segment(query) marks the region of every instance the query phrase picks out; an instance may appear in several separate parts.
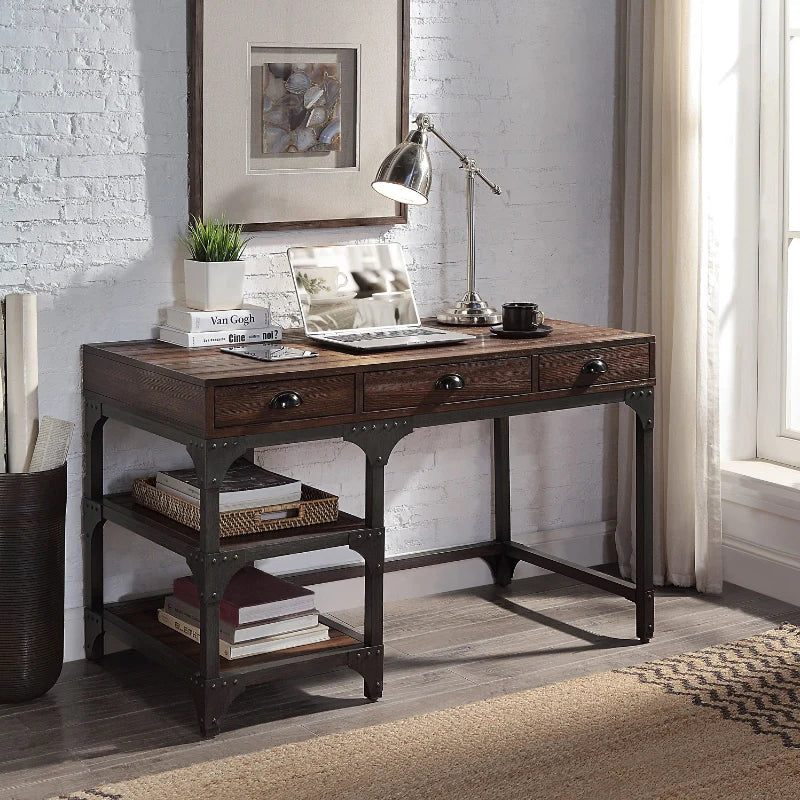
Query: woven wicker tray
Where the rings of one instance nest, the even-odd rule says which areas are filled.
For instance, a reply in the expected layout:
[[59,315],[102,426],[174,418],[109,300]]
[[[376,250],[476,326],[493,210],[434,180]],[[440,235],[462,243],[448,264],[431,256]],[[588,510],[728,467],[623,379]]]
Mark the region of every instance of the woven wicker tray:
[[[275,531],[336,521],[338,517],[338,497],[309,486],[302,485],[301,501],[273,506],[224,512],[220,512],[220,537],[228,537],[270,531]],[[139,504],[164,515],[195,530],[200,530],[200,518],[199,507],[155,487],[155,478],[135,479],[132,490],[133,499]],[[265,512],[288,511],[290,516],[284,518],[265,520],[261,518]]]

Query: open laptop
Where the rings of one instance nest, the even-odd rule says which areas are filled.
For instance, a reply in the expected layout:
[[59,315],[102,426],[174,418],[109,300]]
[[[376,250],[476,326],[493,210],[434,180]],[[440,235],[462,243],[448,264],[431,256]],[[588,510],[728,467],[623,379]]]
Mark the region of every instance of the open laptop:
[[354,351],[372,351],[410,347],[446,345],[476,338],[466,333],[422,327],[400,244],[394,243],[319,247],[296,247],[288,249],[288,255],[307,337],[337,348]]

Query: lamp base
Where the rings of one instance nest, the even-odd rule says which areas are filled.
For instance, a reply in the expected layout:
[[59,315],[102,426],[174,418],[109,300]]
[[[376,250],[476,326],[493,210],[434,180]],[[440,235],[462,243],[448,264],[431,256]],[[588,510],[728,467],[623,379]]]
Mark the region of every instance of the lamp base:
[[443,324],[469,326],[482,326],[498,324],[502,321],[502,314],[490,306],[475,292],[467,292],[454,308],[448,309],[437,314],[437,321]]

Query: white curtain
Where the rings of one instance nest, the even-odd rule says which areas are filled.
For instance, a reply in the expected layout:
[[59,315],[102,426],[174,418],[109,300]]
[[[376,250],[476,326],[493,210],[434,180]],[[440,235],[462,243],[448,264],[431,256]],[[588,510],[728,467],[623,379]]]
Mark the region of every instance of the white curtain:
[[[703,149],[713,145],[703,140],[703,59],[702,0],[627,0],[624,106],[623,328],[656,333],[657,361],[654,511],[654,579],[657,585],[695,586],[705,592],[720,592],[722,586],[717,355],[716,268],[709,243],[710,207],[704,190]],[[634,574],[633,415],[624,409],[620,418],[617,547],[621,572],[626,578]]]

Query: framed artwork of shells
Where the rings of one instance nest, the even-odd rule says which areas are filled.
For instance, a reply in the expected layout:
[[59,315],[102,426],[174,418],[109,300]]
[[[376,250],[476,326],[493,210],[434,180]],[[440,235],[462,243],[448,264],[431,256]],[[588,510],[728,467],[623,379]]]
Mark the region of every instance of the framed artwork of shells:
[[341,150],[341,84],[338,63],[303,63],[271,62],[262,66],[262,154],[307,154]]
[[254,174],[270,174],[277,170],[323,171],[328,170],[355,170],[359,165],[359,91],[358,68],[361,47],[278,47],[255,44],[250,46],[250,138],[247,167]]
[[191,0],[190,15],[189,214],[206,218],[223,216],[250,231],[406,223],[406,207],[380,196],[370,188],[376,170],[384,157],[408,131],[409,0],[325,0],[237,0],[237,14],[231,14],[227,0]]

